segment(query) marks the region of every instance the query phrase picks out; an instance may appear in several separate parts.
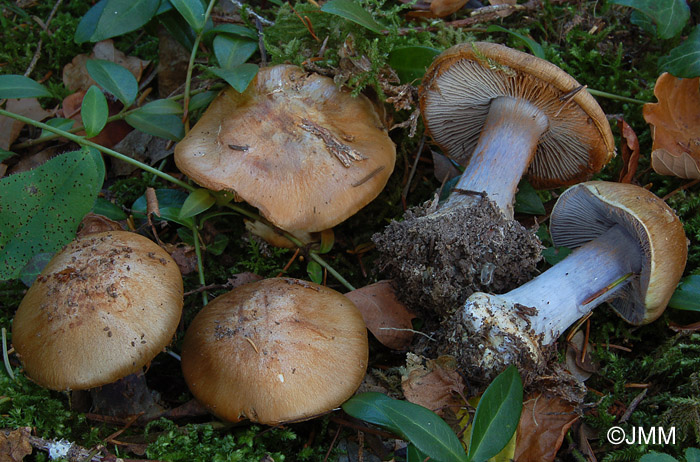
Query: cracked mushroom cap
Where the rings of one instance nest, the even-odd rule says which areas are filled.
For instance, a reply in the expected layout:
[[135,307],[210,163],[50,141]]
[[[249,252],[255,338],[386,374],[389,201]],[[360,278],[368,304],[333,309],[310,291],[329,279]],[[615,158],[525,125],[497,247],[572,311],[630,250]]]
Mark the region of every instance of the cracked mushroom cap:
[[394,167],[395,147],[372,103],[363,94],[354,98],[348,90],[339,89],[331,78],[308,73],[291,64],[260,69],[255,79],[242,94],[230,87],[218,96],[190,132],[175,148],[175,161],[180,170],[201,185],[210,189],[233,191],[241,199],[258,208],[269,221],[284,230],[314,232],[330,228],[351,216],[376,197],[384,187]]
[[633,325],[640,325],[654,321],[662,314],[683,273],[687,257],[687,241],[682,224],[671,208],[661,199],[646,189],[630,184],[596,181],[592,181],[572,186],[560,196],[551,214],[550,231],[555,245],[575,248],[599,236],[616,224],[620,224],[637,240],[642,256],[642,268],[640,276],[621,289],[623,293],[609,301],[621,317]]
[[497,44],[481,42],[458,44],[441,53],[428,68],[419,91],[421,112],[427,129],[435,142],[448,155],[464,165],[468,162],[478,141],[492,100],[500,96],[523,98],[544,112],[548,120],[549,127],[542,136],[528,171],[529,181],[537,188],[553,188],[573,184],[587,179],[605,165],[614,153],[614,140],[606,116],[593,97],[573,78],[555,65],[531,55]]
[[83,236],[71,242],[50,261],[27,292],[14,317],[12,335],[13,344],[29,377],[44,387],[57,390],[87,389],[107,384],[139,371],[171,341],[179,322],[183,304],[183,282],[178,266],[166,251],[145,237],[127,231],[110,231]]
[[308,282],[289,278],[273,278],[241,286],[209,303],[195,318],[187,330],[182,348],[182,366],[185,379],[195,397],[213,413],[223,419],[234,422],[244,419],[266,424],[304,420],[332,410],[352,396],[364,378],[368,359],[368,347],[365,323],[357,308],[347,297],[329,288]]

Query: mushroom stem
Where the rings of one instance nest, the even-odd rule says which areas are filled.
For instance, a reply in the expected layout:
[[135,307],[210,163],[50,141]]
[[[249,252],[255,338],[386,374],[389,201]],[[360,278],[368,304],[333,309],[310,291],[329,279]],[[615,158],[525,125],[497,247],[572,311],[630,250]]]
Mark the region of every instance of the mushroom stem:
[[487,117],[473,154],[460,179],[456,186],[456,190],[442,207],[450,207],[465,200],[465,196],[458,191],[484,192],[494,202],[508,219],[513,219],[513,203],[518,184],[534,156],[540,136],[548,129],[548,117],[534,105],[522,99],[506,96],[500,96],[491,101]]
[[620,225],[615,225],[601,235],[578,248],[562,261],[531,281],[503,295],[476,293],[469,298],[459,314],[470,331],[484,334],[488,339],[483,345],[484,360],[481,365],[490,370],[513,362],[528,349],[532,358],[539,362],[540,356],[540,347],[553,343],[562,332],[580,318],[611,297],[631,280],[627,275],[640,273],[642,264],[641,252],[637,240]]

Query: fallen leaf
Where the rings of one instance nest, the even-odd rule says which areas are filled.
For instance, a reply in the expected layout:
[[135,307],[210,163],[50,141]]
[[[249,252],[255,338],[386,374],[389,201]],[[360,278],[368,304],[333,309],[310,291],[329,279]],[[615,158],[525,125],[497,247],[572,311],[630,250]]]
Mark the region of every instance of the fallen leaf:
[[579,419],[579,415],[574,410],[574,406],[558,397],[548,397],[542,394],[527,397],[524,402],[521,417],[517,431],[515,458],[518,462],[542,462],[553,461],[571,425]]
[[15,430],[3,429],[0,433],[0,461],[5,462],[21,462],[25,456],[30,455],[33,451],[29,438],[31,435],[31,427],[21,427]]
[[585,356],[583,361],[581,360],[583,345],[585,338],[583,331],[578,331],[567,344],[566,353],[566,369],[575,377],[582,382],[588,379],[597,369],[596,365],[593,362],[590,353],[592,349],[589,343],[587,347]]
[[10,168],[8,174],[13,174],[30,171],[38,167],[59,154],[65,151],[65,147],[52,146],[32,154],[27,153],[22,155],[17,163]]
[[433,0],[430,5],[430,10],[436,17],[441,18],[445,17],[458,11],[469,1],[467,0]]
[[490,0],[490,2],[488,2],[492,5],[515,5],[517,2],[517,0]]
[[90,212],[84,217],[79,225],[79,230],[77,234],[78,237],[101,232],[123,230],[122,226],[119,223],[104,216]]
[[183,276],[191,273],[197,270],[197,259],[194,247],[184,244],[165,244],[165,249],[171,256],[178,266]]
[[243,272],[235,275],[227,279],[227,284],[231,289],[253,282],[262,281],[263,277],[257,274],[250,272]]
[[433,167],[435,179],[441,183],[460,175],[460,171],[448,157],[438,152],[431,150],[434,169]]
[[688,79],[679,79],[665,72],[657,80],[654,90],[658,103],[649,103],[644,105],[643,114],[646,121],[651,125],[653,141],[652,150],[652,166],[657,173],[688,179],[695,179],[700,178],[700,113],[700,78]]
[[390,348],[400,350],[407,348],[413,337],[413,333],[411,320],[416,317],[397,298],[390,281],[380,281],[374,284],[357,289],[345,294],[358,307],[369,330],[381,343]]
[[408,353],[406,366],[401,385],[406,400],[432,410],[441,416],[450,409],[454,415],[458,409],[465,404],[462,396],[465,386],[462,376],[458,372],[455,358],[450,356],[440,356],[435,360],[427,359],[412,353]]
[[[138,130],[134,130],[129,133],[112,148],[116,151],[126,155],[131,158],[150,165],[153,165],[164,158],[173,153],[172,143],[166,139],[155,137]],[[107,173],[112,177],[127,176],[139,168],[132,164],[116,159],[112,159],[110,171]]]
[[161,98],[166,98],[180,89],[185,81],[189,62],[189,51],[168,32],[161,23],[158,28],[158,56],[159,56],[157,77],[158,81],[158,93]]
[[127,56],[122,52],[116,49],[112,40],[109,39],[96,43],[91,54],[81,54],[74,57],[71,63],[68,63],[63,70],[63,81],[65,86],[70,90],[74,92],[81,91],[86,91],[92,85],[96,85],[96,83],[90,76],[85,65],[88,59],[98,59],[111,61],[124,67],[130,71],[138,81],[140,81],[143,71],[150,62],[131,56]]
[[675,332],[687,333],[700,331],[700,321],[691,324],[685,325],[681,325],[674,322],[669,322],[669,328]]
[[621,183],[630,183],[636,172],[638,165],[640,150],[638,138],[632,127],[630,127],[624,119],[618,117],[617,121],[619,130],[624,141],[621,145],[621,152],[623,164],[620,172],[619,181]]
[[[24,98],[22,99],[8,99],[5,108],[8,112],[12,112],[29,118],[38,121],[48,118],[52,113],[43,109],[36,98]],[[0,149],[8,150],[12,144],[18,137],[25,124],[24,123],[10,117],[0,116]]]

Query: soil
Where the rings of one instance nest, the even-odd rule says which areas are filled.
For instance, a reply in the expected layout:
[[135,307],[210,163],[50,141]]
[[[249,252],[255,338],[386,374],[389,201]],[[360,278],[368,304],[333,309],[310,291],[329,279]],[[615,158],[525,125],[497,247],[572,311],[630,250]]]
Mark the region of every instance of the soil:
[[403,221],[390,223],[383,233],[377,233],[372,238],[381,254],[379,261],[379,269],[395,280],[401,299],[412,309],[426,317],[433,317],[437,313],[441,319],[450,315],[475,291],[498,293],[506,292],[530,280],[536,269],[542,246],[535,234],[516,221],[506,219],[492,201],[485,197],[477,196],[473,200],[463,201],[453,206],[438,209],[433,202],[406,211]]

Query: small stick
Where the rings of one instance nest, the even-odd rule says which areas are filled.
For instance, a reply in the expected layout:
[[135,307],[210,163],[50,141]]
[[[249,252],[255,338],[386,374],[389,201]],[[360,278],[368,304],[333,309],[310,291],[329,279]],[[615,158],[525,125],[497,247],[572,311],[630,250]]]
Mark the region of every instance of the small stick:
[[401,196],[404,203],[405,203],[410,187],[411,183],[416,171],[418,162],[422,154],[424,147],[426,137],[422,135],[416,154],[416,159],[415,159],[408,177],[406,185],[405,185]]
[[648,392],[648,388],[644,388],[632,401],[627,409],[621,418],[619,422],[623,423],[628,420],[631,415],[642,400]]
[[283,268],[275,277],[281,277],[289,268],[300,252],[300,248],[298,247],[297,247],[293,255],[287,263]]
[[588,343],[590,334],[590,318],[588,318],[586,322],[586,328],[584,341],[582,346],[581,357],[581,363],[585,363],[585,357]]

